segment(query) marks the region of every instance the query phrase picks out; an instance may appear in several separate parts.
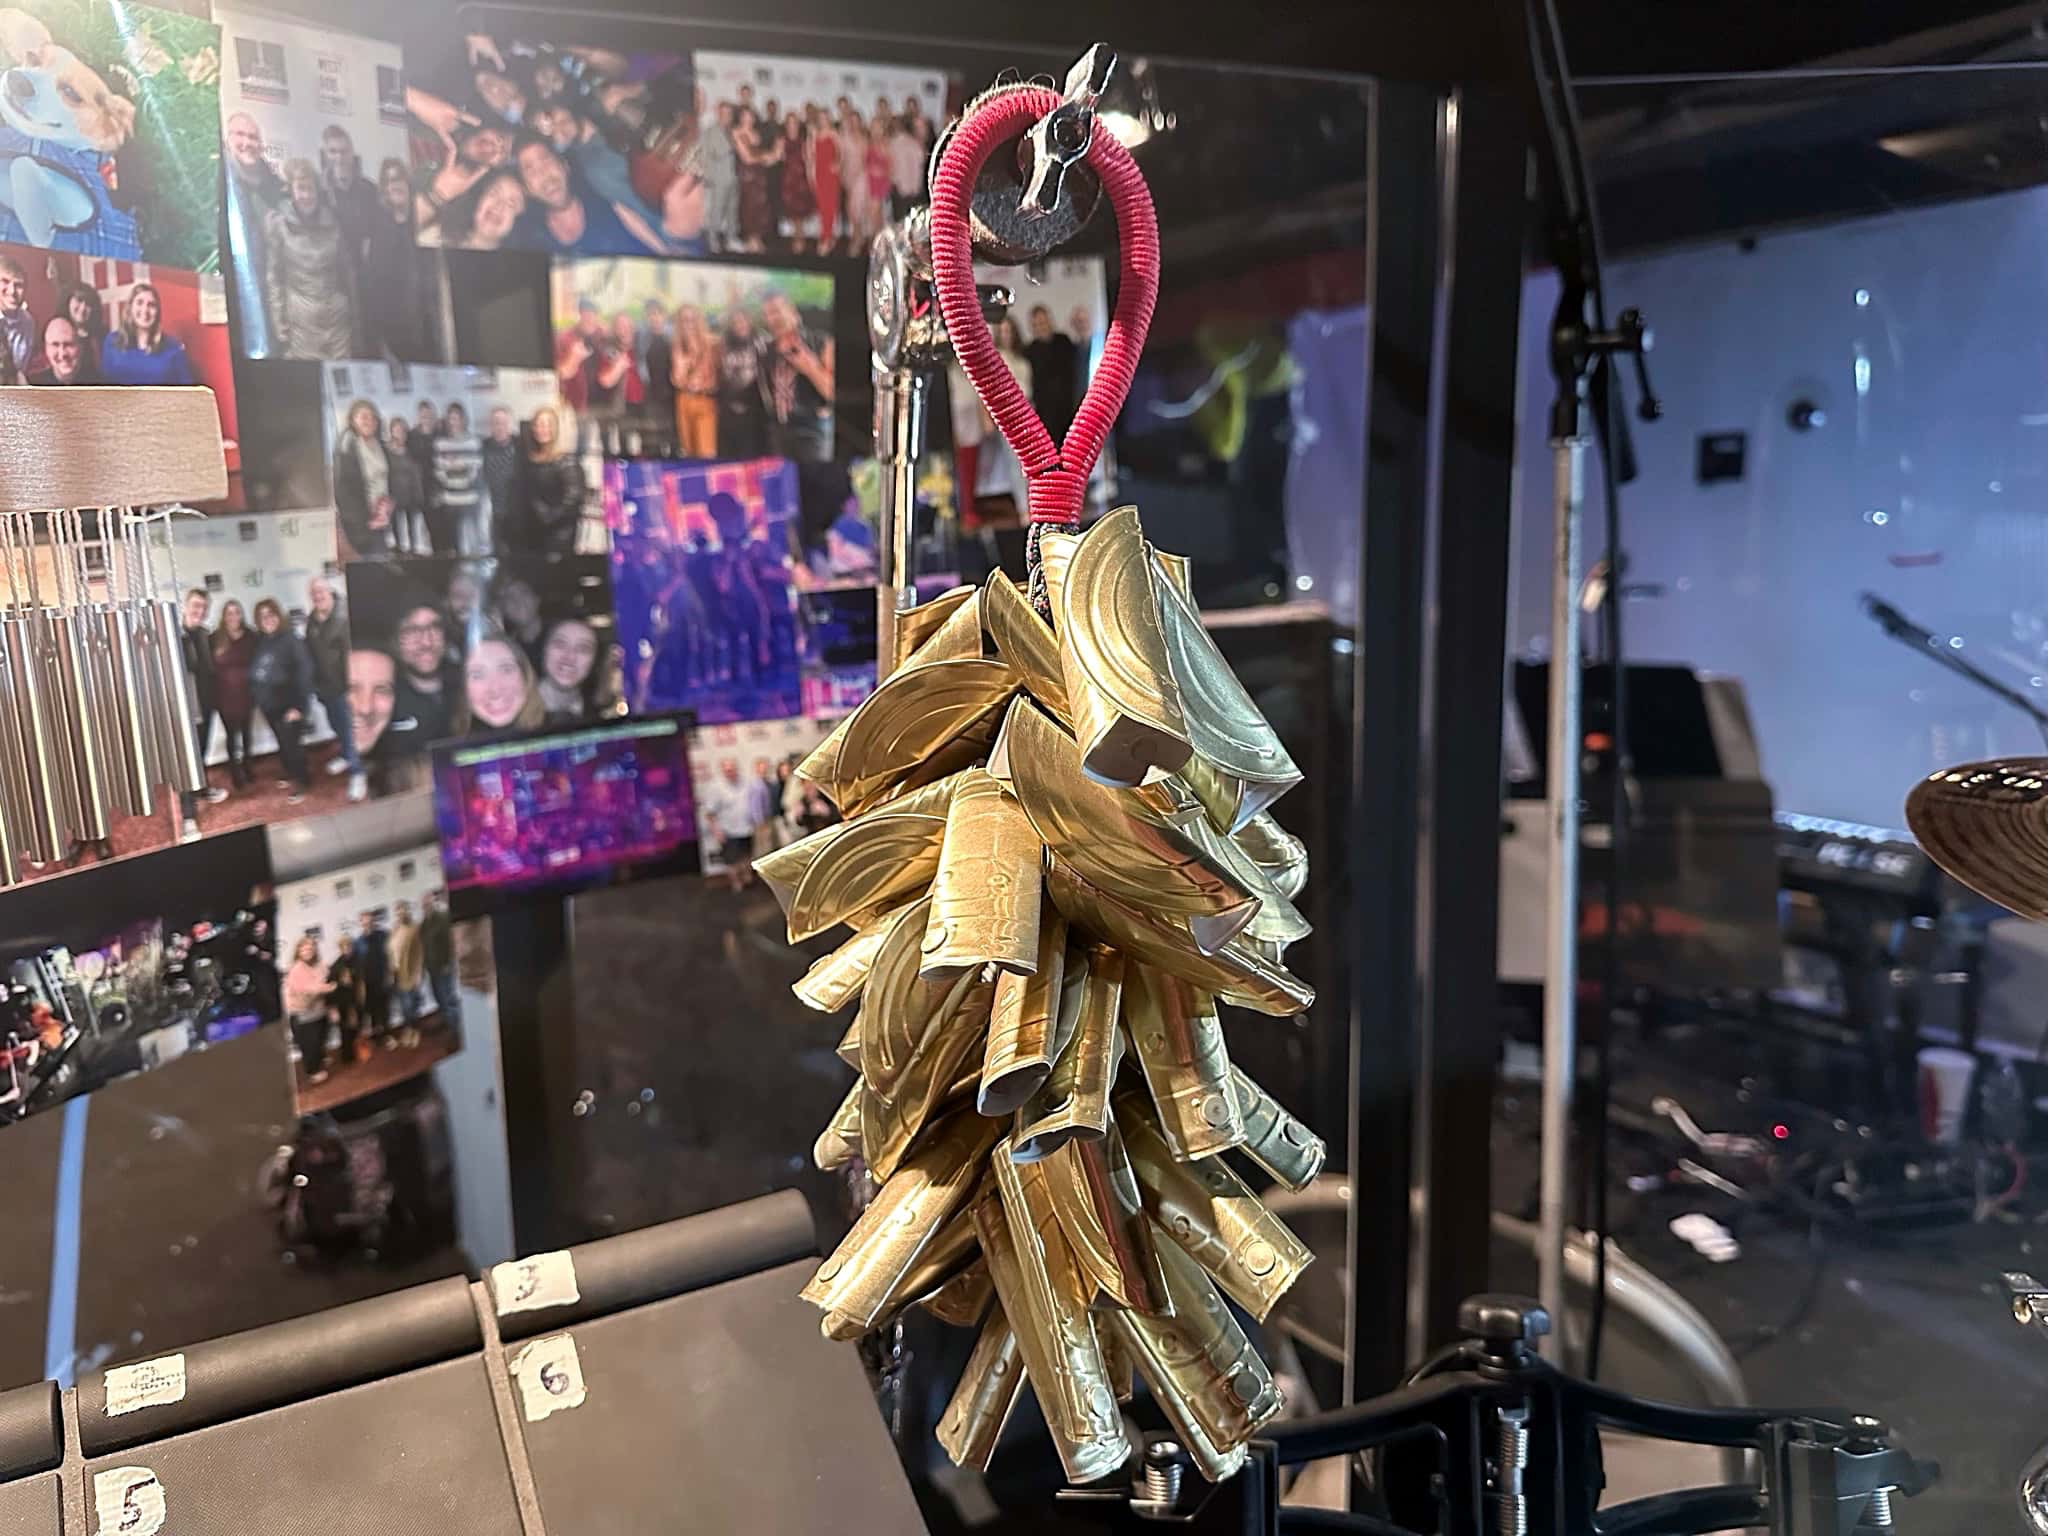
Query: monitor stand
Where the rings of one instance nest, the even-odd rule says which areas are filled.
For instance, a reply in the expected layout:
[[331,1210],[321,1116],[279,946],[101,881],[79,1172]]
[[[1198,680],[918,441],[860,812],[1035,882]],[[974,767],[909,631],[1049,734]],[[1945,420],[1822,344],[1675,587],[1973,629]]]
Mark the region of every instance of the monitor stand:
[[574,1077],[576,1062],[576,1023],[569,900],[563,897],[537,900],[492,915],[492,945],[495,967],[515,1252],[522,1255],[563,1248],[596,1236],[576,1221],[582,1156],[574,1130]]

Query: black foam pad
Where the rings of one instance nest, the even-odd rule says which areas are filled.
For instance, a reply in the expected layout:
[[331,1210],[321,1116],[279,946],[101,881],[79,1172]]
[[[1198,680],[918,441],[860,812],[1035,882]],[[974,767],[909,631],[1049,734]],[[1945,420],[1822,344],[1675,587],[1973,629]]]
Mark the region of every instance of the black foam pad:
[[53,1383],[45,1382],[0,1394],[0,1482],[56,1467],[61,1460],[63,1439],[59,1388]]
[[181,1401],[110,1416],[106,1412],[106,1370],[82,1377],[77,1392],[81,1446],[91,1456],[304,1399],[480,1348],[482,1335],[465,1279],[451,1278],[196,1345],[185,1349],[186,1390]]
[[[793,1189],[780,1192],[570,1249],[580,1300],[564,1306],[500,1316],[500,1332],[508,1340],[521,1339],[630,1307],[752,1273],[816,1252],[815,1230],[807,1202]],[[495,1272],[486,1281],[495,1286]]]
[[926,1530],[855,1349],[820,1336],[817,1311],[797,1296],[815,1266],[801,1260],[564,1329],[574,1339],[587,1397],[580,1406],[521,1424],[547,1529],[585,1536],[638,1536],[670,1530],[775,1532],[778,1536],[859,1531],[910,1533]]
[[126,1449],[85,1463],[85,1507],[93,1508],[93,1476],[114,1467],[142,1467],[154,1474],[165,1495],[165,1531],[180,1536],[247,1536],[256,1532],[314,1532],[336,1536],[522,1536],[518,1508],[483,1360],[474,1354]]
[[0,1485],[0,1528],[13,1536],[62,1536],[60,1481],[53,1473]]

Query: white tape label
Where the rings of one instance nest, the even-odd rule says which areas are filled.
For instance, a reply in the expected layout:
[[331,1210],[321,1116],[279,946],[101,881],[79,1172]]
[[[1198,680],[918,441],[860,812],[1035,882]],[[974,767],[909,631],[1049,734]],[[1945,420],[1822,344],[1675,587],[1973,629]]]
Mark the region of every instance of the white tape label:
[[184,1354],[178,1353],[105,1371],[105,1413],[109,1416],[118,1416],[151,1407],[176,1404],[186,1396],[186,1364]]
[[150,1469],[139,1467],[122,1467],[96,1473],[93,1480],[93,1494],[96,1519],[96,1536],[153,1536],[164,1528],[166,1517],[165,1491],[155,1474]]
[[491,1287],[497,1314],[502,1316],[572,1304],[580,1300],[573,1261],[569,1253],[557,1250],[493,1266]]
[[527,1422],[538,1422],[557,1412],[582,1406],[587,1394],[575,1340],[563,1333],[534,1340],[521,1349],[511,1362],[511,1372],[519,1388],[523,1415]]

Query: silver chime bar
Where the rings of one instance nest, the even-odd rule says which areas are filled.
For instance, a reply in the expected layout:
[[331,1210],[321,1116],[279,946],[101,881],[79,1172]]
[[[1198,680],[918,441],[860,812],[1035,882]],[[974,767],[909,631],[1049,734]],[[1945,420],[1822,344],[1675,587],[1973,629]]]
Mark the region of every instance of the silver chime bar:
[[[0,884],[17,883],[35,866],[67,859],[82,845],[105,841],[118,817],[151,815],[160,807],[159,788],[188,793],[205,787],[204,764],[192,729],[193,685],[185,660],[178,602],[160,593],[151,524],[159,515],[116,506],[101,512],[91,533],[81,511],[0,512],[0,566],[4,566],[5,606],[0,609]],[[167,575],[176,587],[174,556]]]

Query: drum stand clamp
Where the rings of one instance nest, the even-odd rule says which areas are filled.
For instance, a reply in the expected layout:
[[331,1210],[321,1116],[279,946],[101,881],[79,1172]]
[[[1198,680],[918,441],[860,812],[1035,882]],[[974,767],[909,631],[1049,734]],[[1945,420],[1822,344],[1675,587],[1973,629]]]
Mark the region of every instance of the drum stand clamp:
[[[2038,1536],[2048,1536],[2048,1441],[2044,1441],[2025,1461],[2018,1477],[2017,1499],[2026,1529]],[[2024,1272],[2006,1272],[2003,1276],[2016,1322],[2031,1330],[2048,1333],[2048,1288],[2032,1275]]]
[[[1864,1414],[1834,1419],[1767,1409],[1706,1409],[1653,1403],[1578,1380],[1537,1355],[1532,1345],[1550,1330],[1549,1315],[1530,1298],[1486,1294],[1468,1299],[1459,1313],[1466,1339],[1440,1353],[1394,1392],[1313,1418],[1278,1423],[1259,1441],[1240,1475],[1214,1488],[1198,1479],[1172,1440],[1155,1435],[1133,1465],[1132,1486],[1079,1488],[1065,1493],[1121,1532],[1135,1533],[1167,1523],[1195,1536],[1278,1536],[1292,1529],[1399,1536],[1436,1532],[1537,1536],[1685,1536],[1742,1527],[1762,1527],[1776,1536],[1845,1536],[1894,1529],[1894,1498],[1915,1496],[1936,1481],[1939,1469],[1892,1443],[1885,1425]],[[1599,1432],[1606,1428],[1673,1443],[1748,1451],[1765,1473],[1760,1483],[1693,1488],[1600,1507],[1604,1483]],[[1385,1515],[1350,1515],[1281,1507],[1281,1468],[1334,1457],[1364,1457],[1367,1481],[1385,1503]]]

